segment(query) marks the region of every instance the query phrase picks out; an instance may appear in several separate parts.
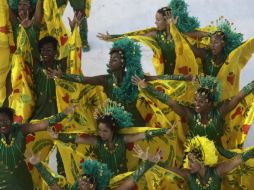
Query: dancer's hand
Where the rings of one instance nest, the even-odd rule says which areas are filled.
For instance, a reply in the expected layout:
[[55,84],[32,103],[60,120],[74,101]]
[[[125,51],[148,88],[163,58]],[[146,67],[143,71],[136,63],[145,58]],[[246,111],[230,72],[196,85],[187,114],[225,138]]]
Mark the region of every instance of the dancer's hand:
[[27,161],[33,165],[39,164],[38,163],[42,160],[40,159],[41,155],[41,152],[39,152],[36,154],[32,152],[26,152],[24,155]]
[[99,32],[96,36],[101,40],[108,41],[112,39],[111,35],[108,33],[108,32],[107,30],[106,34],[100,33]]
[[191,82],[195,77],[190,74],[186,75],[184,75],[186,81],[190,81]]
[[17,18],[22,26],[25,28],[29,28],[33,23],[34,21],[34,17],[33,19],[29,19],[29,11],[25,12],[24,11],[20,11],[19,13],[19,17],[17,17]]
[[51,138],[56,139],[58,139],[59,134],[55,132],[52,128],[48,128],[47,131]]
[[136,75],[134,75],[134,77],[133,75],[131,79],[132,83],[133,84],[141,88],[146,88],[147,84],[145,81],[145,79],[142,79],[140,78]]
[[158,150],[154,156],[149,154],[149,147],[146,148],[146,151],[143,150],[139,145],[135,145],[133,149],[136,154],[133,154],[133,156],[141,159],[145,161],[147,160],[151,162],[157,163],[161,160],[162,156],[162,151],[160,150]]
[[133,156],[143,160],[146,161],[144,160],[148,160],[148,159],[149,155],[148,157],[149,147],[146,147],[146,151],[145,151],[138,145],[134,145],[133,150],[136,154],[133,154]]
[[50,68],[49,67],[46,71],[47,76],[50,78],[55,78],[53,79],[60,78],[61,78],[63,74],[62,70],[59,68],[56,70]]
[[75,110],[78,105],[77,104],[73,104],[73,105],[66,107],[64,111],[64,114],[69,115],[69,114],[73,114]]
[[74,30],[76,23],[79,27],[80,25],[83,20],[84,19],[85,19],[84,15],[83,15],[82,11],[76,11],[72,20],[70,17],[68,17],[69,25],[72,31]]
[[171,128],[168,129],[166,133],[166,135],[168,135],[174,130],[177,128],[176,122],[175,122],[172,124],[170,123]]

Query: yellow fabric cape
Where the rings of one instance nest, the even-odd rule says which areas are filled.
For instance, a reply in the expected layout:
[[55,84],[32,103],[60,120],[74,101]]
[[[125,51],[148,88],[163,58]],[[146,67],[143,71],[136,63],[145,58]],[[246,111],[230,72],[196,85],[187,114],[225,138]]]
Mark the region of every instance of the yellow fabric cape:
[[0,82],[0,105],[2,105],[6,97],[6,86],[5,88],[6,82],[6,78],[10,70],[11,65],[9,59],[10,52],[9,43],[9,36],[8,31],[9,25],[8,20],[9,20],[8,16],[9,16],[8,10],[8,6],[6,0],[0,0],[0,50],[1,54],[0,59],[1,66],[0,69],[0,77],[1,75]]
[[[198,66],[197,68],[195,57],[192,51],[187,42],[183,37],[176,27],[172,22],[170,25],[170,32],[175,43],[176,63],[175,67],[174,74],[188,74],[197,75],[198,73]],[[124,37],[127,37],[134,40],[142,43],[147,46],[151,48],[154,54],[153,57],[153,64],[157,75],[162,75],[164,72],[164,65],[162,61],[161,62],[162,53],[160,48],[158,44],[155,40],[155,39],[151,37],[143,36],[142,35],[151,31],[155,31],[157,29],[155,28],[149,28],[141,30],[126,33],[122,35],[118,38],[114,38],[113,41],[117,40]]]

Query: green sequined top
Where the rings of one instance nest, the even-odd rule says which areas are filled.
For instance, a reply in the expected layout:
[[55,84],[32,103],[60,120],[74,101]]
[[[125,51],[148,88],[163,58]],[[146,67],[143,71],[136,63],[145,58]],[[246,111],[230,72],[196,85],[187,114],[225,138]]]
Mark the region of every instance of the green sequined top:
[[25,151],[25,137],[22,132],[20,126],[17,124],[12,125],[11,140],[10,144],[8,144],[7,145],[5,136],[1,133],[0,140],[1,138],[0,145],[0,189],[13,190],[32,190],[33,188],[33,184],[31,176],[29,172],[26,164],[24,161],[24,157],[23,155]]
[[211,167],[209,168],[207,168],[207,170],[205,174],[205,178],[207,182],[206,184],[202,184],[199,179],[198,174],[191,174],[188,179],[188,185],[190,190],[220,190],[221,188],[221,180],[220,176],[218,176],[216,169],[217,168]]
[[175,65],[176,56],[175,49],[175,44],[173,40],[167,40],[166,33],[166,31],[164,30],[162,31],[157,31],[155,38],[155,39],[160,47],[162,52],[163,59],[164,65],[164,74],[172,74],[174,73]]
[[[128,112],[132,113],[133,120],[134,126],[138,127],[142,127],[146,125],[145,124],[144,120],[141,115],[137,109],[136,105],[136,101],[132,102],[127,100],[121,100],[118,96],[113,93],[113,88],[118,88],[114,86],[114,80],[112,75],[107,75],[106,78],[107,82],[106,84],[106,88],[105,90],[108,97],[109,98],[112,100],[119,102],[123,105]],[[138,88],[135,86],[133,86],[133,88]],[[138,91],[137,92],[138,94]]]
[[203,70],[204,74],[216,77],[221,68],[223,64],[217,65],[217,64],[213,62],[211,52],[209,52],[205,58],[203,62]]
[[201,122],[201,118],[200,114],[199,114],[193,110],[191,111],[191,115],[189,121],[188,120],[189,131],[189,135],[190,137],[194,137],[198,135],[201,136],[205,136],[210,140],[214,141],[216,147],[220,154],[227,158],[232,158],[236,154],[228,150],[224,149],[221,143],[221,139],[220,139],[224,133],[224,127],[225,121],[221,116],[219,112],[218,108],[213,108],[210,112],[208,116],[210,119],[207,124],[202,124]]
[[127,172],[127,168],[126,149],[126,145],[123,139],[123,136],[118,135],[114,137],[113,141],[114,147],[115,145],[114,150],[110,151],[108,147],[107,143],[100,138],[98,136],[97,141],[97,143],[95,147],[95,152],[98,158],[98,161],[104,163],[105,163],[109,166],[108,167],[113,174],[114,175]]
[[[35,91],[34,89],[36,96],[36,103],[32,119],[42,119],[58,113],[56,99],[56,90],[55,83],[54,79],[48,78],[48,76],[43,72],[46,68],[44,64],[40,62],[37,66],[36,69],[33,74],[33,78],[35,83]],[[54,63],[53,69],[57,69],[58,66],[62,69],[63,69],[61,63],[57,61],[55,65]]]

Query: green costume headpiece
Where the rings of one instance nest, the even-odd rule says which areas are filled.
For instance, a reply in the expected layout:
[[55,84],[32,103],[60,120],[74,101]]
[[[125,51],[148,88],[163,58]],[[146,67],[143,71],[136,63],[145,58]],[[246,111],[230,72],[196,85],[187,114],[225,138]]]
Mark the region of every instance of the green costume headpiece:
[[[126,38],[114,42],[110,52],[116,52],[118,51],[123,58],[123,60],[125,67],[125,72],[123,80],[121,84],[121,86],[117,87],[119,86],[114,85],[113,92],[113,96],[120,100],[119,101],[123,102],[132,103],[136,101],[138,94],[138,90],[137,86],[133,85],[131,81],[131,77],[135,75],[139,76],[139,77],[143,78],[144,74],[141,64],[141,53],[140,46],[136,43],[130,39]],[[111,74],[110,70],[107,71]]]
[[239,46],[240,46],[243,41],[243,36],[241,33],[237,33],[235,27],[233,30],[233,23],[231,23],[227,20],[222,17],[220,17],[217,21],[216,19],[216,24],[218,28],[218,31],[216,31],[211,35],[215,34],[220,35],[225,42],[224,51],[224,56],[222,56],[226,59],[232,50],[233,50]]
[[218,160],[218,156],[216,152],[216,148],[213,141],[211,141],[207,138],[205,137],[197,136],[187,141],[185,152],[187,156],[186,157],[184,161],[184,168],[189,168],[189,161],[188,154],[193,154],[196,160],[200,162],[206,166],[212,166],[216,164]]
[[116,122],[116,125],[113,125],[120,128],[124,128],[133,126],[133,122],[132,114],[126,111],[125,112],[124,106],[123,106],[119,103],[112,101],[109,98],[104,104],[95,111],[95,118],[97,119],[102,118],[106,116],[110,116],[115,119],[111,121]]
[[198,76],[196,80],[194,82],[194,87],[195,87],[197,91],[195,91],[202,94],[200,95],[206,96],[206,98],[215,102],[219,102],[220,100],[221,90],[221,86],[217,78],[208,75],[206,76]]
[[[83,171],[83,175],[80,177],[84,177],[93,184],[93,181],[96,185],[96,190],[104,190],[108,187],[112,174],[108,168],[106,164],[101,163],[95,160],[85,160],[84,163],[81,164],[81,167]],[[73,190],[77,190],[78,188],[78,186],[77,181],[74,185]]]
[[177,24],[176,25],[180,32],[188,32],[193,31],[200,26],[200,24],[197,18],[189,16],[188,7],[187,3],[183,0],[171,0],[169,4],[170,9],[171,7],[173,17],[175,18],[178,16]]

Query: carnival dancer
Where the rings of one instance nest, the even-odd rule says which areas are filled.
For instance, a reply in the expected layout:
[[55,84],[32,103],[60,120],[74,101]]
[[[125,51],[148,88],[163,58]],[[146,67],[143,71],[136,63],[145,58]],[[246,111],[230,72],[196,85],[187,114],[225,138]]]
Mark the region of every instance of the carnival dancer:
[[127,135],[123,135],[119,134],[119,129],[127,129],[133,126],[132,119],[132,114],[125,111],[124,107],[116,102],[109,100],[102,106],[96,111],[95,116],[97,123],[98,136],[93,135],[85,136],[85,137],[74,134],[60,133],[58,134],[51,131],[52,138],[56,138],[64,142],[68,143],[68,142],[80,144],[88,144],[94,147],[94,152],[98,160],[103,163],[107,164],[109,169],[112,171],[113,175],[126,172],[127,170],[127,165],[126,152],[127,144],[143,140],[149,141],[154,137],[163,135],[168,134],[174,129],[174,125],[171,129],[165,128],[151,130],[147,130],[144,132],[138,132],[131,134]]
[[208,76],[206,77],[198,77],[198,86],[195,97],[194,102],[194,108],[183,105],[177,102],[167,95],[161,92],[154,89],[152,85],[148,84],[143,80],[136,76],[132,78],[133,83],[137,85],[144,90],[144,92],[149,94],[172,108],[183,120],[187,122],[188,128],[188,136],[193,137],[198,135],[201,136],[207,136],[208,139],[214,141],[216,147],[220,154],[227,158],[232,158],[237,154],[222,147],[221,138],[224,134],[225,130],[224,126],[225,124],[225,119],[226,115],[236,107],[238,103],[242,100],[248,95],[253,92],[254,88],[254,83],[253,81],[247,85],[234,97],[231,100],[220,103],[220,95],[221,87],[219,83],[216,78]]
[[[147,150],[145,154],[142,150],[141,153],[139,148],[137,153],[133,156],[141,157],[140,156],[142,152],[142,160],[144,160],[133,173],[129,174],[124,177],[119,176],[113,177],[112,173],[106,164],[99,162],[95,160],[85,160],[81,165],[81,170],[74,184],[68,183],[63,186],[58,184],[58,181],[54,174],[40,161],[39,155],[32,154],[29,158],[29,162],[35,166],[39,172],[42,177],[50,187],[53,190],[58,190],[63,189],[70,190],[68,189],[75,190],[79,189],[82,190],[103,190],[107,189],[124,190],[135,188],[138,181],[145,173],[148,170],[156,163],[160,160],[160,151],[154,156],[150,156]],[[121,178],[120,182],[118,178]]]
[[24,160],[25,144],[25,138],[28,133],[32,133],[40,131],[46,131],[48,127],[53,125],[63,120],[68,114],[72,114],[74,110],[74,106],[66,108],[64,112],[59,113],[48,119],[35,123],[18,124],[13,122],[14,120],[14,112],[11,108],[5,107],[0,107],[0,130],[1,134],[0,149],[0,166],[1,170],[0,179],[1,179],[0,186],[1,189],[29,189],[33,190],[33,184],[31,176]]
[[[150,28],[138,31],[130,32],[125,34],[115,35],[106,34],[98,33],[97,37],[102,40],[109,41],[114,41],[120,38],[124,37],[128,37],[139,42],[143,43],[148,46],[152,49],[154,53],[153,62],[157,75],[168,74],[188,74],[190,69],[195,75],[195,68],[188,69],[183,63],[188,60],[188,64],[191,65],[191,62],[195,63],[195,59],[193,54],[187,43],[180,33],[181,32],[191,36],[195,38],[200,38],[207,35],[207,33],[195,31],[195,29],[200,25],[196,18],[189,16],[186,2],[182,0],[172,0],[169,6],[161,8],[156,12],[155,19],[156,28]],[[184,56],[182,51],[185,51]],[[179,49],[181,46],[181,50]]]

